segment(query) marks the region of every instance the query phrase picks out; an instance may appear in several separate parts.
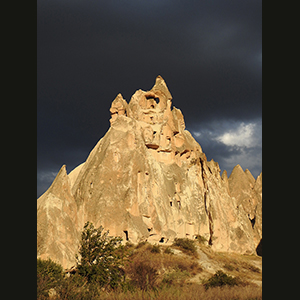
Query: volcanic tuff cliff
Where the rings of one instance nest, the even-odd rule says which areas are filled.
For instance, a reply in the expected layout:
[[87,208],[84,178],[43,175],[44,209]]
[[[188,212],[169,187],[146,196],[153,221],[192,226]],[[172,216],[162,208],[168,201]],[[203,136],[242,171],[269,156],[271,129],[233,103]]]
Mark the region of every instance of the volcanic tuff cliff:
[[110,108],[111,117],[109,130],[90,153],[86,161],[67,174],[64,164],[50,187],[37,201],[37,257],[45,258],[50,257],[66,267],[74,266],[81,231],[85,222],[90,221],[97,226],[101,225],[110,230],[110,235],[123,237],[124,241],[128,240],[132,242],[144,241],[165,243],[170,242],[176,237],[184,237],[193,238],[197,235],[204,237],[213,250],[253,254],[262,238],[262,174],[255,180],[248,170],[244,172],[238,164],[228,179],[226,171],[220,177],[220,169],[217,162],[207,160],[200,146],[186,129],[184,119],[180,110],[172,106],[172,97],[162,77],[158,75],[154,87],[149,91],[137,90],[128,104],[119,93]]

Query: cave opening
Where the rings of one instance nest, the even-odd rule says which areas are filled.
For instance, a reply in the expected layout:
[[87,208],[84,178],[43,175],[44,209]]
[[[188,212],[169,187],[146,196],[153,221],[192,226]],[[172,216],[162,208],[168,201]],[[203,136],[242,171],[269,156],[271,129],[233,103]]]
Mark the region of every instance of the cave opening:
[[248,217],[251,223],[252,228],[254,228],[255,223],[256,219],[256,216],[255,216],[251,219],[249,214],[248,213]]
[[125,238],[127,242],[129,239],[128,235],[128,231],[124,230],[126,231],[122,231],[125,233]]
[[262,257],[262,237],[257,247],[256,248],[256,253],[257,255]]

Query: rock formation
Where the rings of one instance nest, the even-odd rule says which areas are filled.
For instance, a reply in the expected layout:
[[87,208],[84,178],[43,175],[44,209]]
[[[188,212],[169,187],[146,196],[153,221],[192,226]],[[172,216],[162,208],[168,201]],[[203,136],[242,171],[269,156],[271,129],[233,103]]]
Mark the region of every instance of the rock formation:
[[220,169],[217,162],[207,160],[200,146],[186,129],[182,111],[172,106],[172,97],[163,78],[159,75],[151,91],[137,90],[128,104],[119,93],[110,108],[111,117],[109,130],[93,149],[85,162],[68,174],[64,165],[50,187],[37,201],[37,257],[45,258],[49,257],[59,262],[66,268],[75,264],[75,254],[77,250],[81,231],[85,222],[90,221],[97,226],[102,225],[110,231],[110,235],[123,237],[124,241],[138,242],[143,241],[166,243],[172,242],[175,237],[187,237],[192,239],[200,234],[214,250],[253,254],[262,237],[262,174],[255,180],[248,170],[244,172],[238,164],[228,179],[226,171],[220,177]]

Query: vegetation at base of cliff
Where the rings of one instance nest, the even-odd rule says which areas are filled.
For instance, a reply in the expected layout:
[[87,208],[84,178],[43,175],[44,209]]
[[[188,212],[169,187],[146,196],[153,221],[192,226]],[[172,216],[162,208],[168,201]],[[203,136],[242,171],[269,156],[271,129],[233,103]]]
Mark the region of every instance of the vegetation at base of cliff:
[[250,286],[238,279],[219,271],[201,284],[188,282],[190,279],[203,271],[191,249],[193,249],[194,243],[190,243],[183,239],[177,239],[175,248],[185,249],[188,255],[175,255],[170,247],[165,248],[159,245],[152,245],[146,242],[135,245],[128,243],[122,246],[121,238],[109,237],[109,232],[104,232],[102,226],[94,228],[93,224],[88,222],[84,227],[81,238],[76,268],[71,272],[64,272],[62,266],[50,260],[37,259],[37,299],[121,299],[182,299],[261,299],[261,288]]
[[203,283],[203,287],[204,286],[206,290],[213,287],[219,287],[227,285],[228,286],[245,285],[239,278],[235,277],[229,276],[222,271],[220,270],[218,270],[215,274]]
[[195,255],[193,256],[197,257],[197,249],[193,240],[186,238],[175,238],[174,241],[173,246],[175,246],[182,250],[184,252],[190,255]]
[[64,279],[62,266],[54,262],[50,259],[46,260],[37,259],[37,293],[38,297],[41,297],[38,299],[46,299],[48,295],[50,289],[53,289],[59,286],[60,286]]
[[121,245],[122,239],[119,237],[109,237],[109,231],[103,232],[104,229],[101,225],[99,228],[95,228],[93,224],[88,221],[84,226],[81,236],[81,240],[79,250],[79,256],[76,255],[78,275],[86,279],[88,283],[93,283],[97,284],[101,287],[106,287],[115,288],[121,283],[124,274],[123,265],[123,254],[124,252]]

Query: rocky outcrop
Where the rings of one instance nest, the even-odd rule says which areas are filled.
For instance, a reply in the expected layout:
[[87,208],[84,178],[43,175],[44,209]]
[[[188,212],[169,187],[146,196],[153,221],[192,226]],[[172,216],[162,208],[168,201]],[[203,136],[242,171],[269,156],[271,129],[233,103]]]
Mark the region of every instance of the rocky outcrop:
[[262,172],[258,177],[256,181],[248,169],[243,171],[240,165],[237,165],[233,170],[229,178],[228,183],[229,187],[230,195],[235,198],[238,207],[242,207],[248,218],[251,223],[254,242],[257,246],[262,238]]
[[74,255],[78,249],[79,238],[77,225],[77,207],[74,198],[71,193],[70,188],[71,186],[69,176],[67,175],[65,166],[64,164],[49,189],[38,199],[37,214],[37,250],[38,256],[45,259],[50,257],[59,262],[64,266],[68,266],[73,263],[75,258]]
[[200,146],[186,129],[182,111],[172,106],[172,97],[163,78],[158,75],[154,87],[149,91],[137,90],[128,104],[119,93],[110,108],[111,117],[109,130],[93,149],[85,162],[68,174],[63,166],[50,188],[38,200],[37,222],[38,226],[38,256],[45,258],[50,257],[68,267],[74,265],[81,230],[86,221],[91,221],[97,226],[101,225],[110,230],[111,235],[123,237],[124,241],[138,242],[143,241],[166,243],[172,242],[175,237],[195,238],[198,234],[204,237],[214,250],[253,254],[262,236],[261,218],[261,193],[262,179],[261,174],[256,181],[248,170],[244,172],[240,166],[235,167],[229,178],[224,170],[221,178],[218,162],[208,161]]

